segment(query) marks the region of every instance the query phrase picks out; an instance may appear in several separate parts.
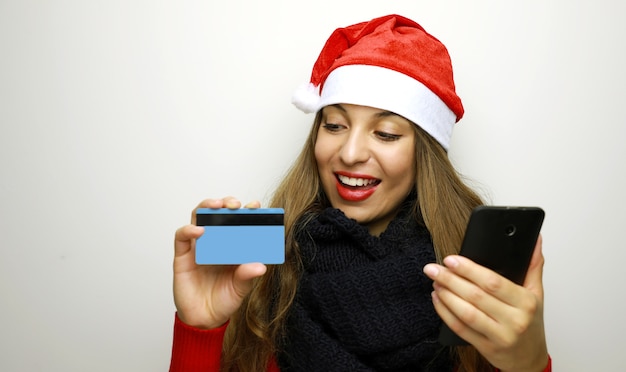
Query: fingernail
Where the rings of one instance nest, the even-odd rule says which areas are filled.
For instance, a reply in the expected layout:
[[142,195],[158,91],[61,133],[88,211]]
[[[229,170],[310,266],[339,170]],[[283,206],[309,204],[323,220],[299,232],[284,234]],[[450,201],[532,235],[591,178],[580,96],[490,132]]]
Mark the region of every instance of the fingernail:
[[433,303],[439,303],[440,301],[440,300],[436,292],[434,290],[432,293],[431,291],[431,296]]
[[438,275],[439,271],[439,270],[436,266],[432,264],[429,264],[425,266],[423,270],[426,275],[430,277],[434,277]]
[[445,258],[444,259],[443,261],[446,266],[452,268],[456,268],[459,264],[459,262],[457,258],[453,256],[449,256]]

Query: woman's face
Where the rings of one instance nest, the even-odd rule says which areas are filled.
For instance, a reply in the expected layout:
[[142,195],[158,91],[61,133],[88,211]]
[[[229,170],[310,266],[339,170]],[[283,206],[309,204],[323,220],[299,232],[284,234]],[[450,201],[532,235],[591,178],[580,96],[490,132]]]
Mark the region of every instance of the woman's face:
[[413,188],[416,176],[415,157],[415,132],[411,122],[402,117],[390,112],[370,107],[346,104],[326,106],[322,112],[322,119],[315,146],[315,155],[323,188],[332,206],[341,210],[349,217],[368,227],[370,234],[378,236],[395,216],[400,205]]

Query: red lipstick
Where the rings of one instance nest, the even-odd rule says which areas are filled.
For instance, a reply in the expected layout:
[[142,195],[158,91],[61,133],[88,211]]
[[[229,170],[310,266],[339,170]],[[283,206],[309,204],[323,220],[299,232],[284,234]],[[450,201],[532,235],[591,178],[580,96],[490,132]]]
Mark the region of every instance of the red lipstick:
[[363,201],[370,197],[376,190],[381,181],[373,177],[364,175],[342,172],[338,172],[336,175],[336,188],[338,193],[341,198],[347,201],[356,202]]

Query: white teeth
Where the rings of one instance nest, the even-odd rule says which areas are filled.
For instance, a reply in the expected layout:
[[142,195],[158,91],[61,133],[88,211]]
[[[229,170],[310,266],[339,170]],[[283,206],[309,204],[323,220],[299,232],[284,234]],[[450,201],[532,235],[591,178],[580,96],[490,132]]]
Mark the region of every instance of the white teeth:
[[338,175],[339,180],[344,184],[351,186],[366,186],[374,183],[376,181],[373,179],[353,178],[341,175]]

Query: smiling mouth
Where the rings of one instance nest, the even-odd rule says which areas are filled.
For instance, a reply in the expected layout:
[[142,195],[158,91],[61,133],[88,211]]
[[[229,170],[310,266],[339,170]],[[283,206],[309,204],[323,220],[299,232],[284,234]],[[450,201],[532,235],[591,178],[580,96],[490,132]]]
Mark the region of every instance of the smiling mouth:
[[355,178],[337,174],[336,176],[338,180],[342,185],[352,187],[366,187],[378,185],[382,181],[374,178]]

